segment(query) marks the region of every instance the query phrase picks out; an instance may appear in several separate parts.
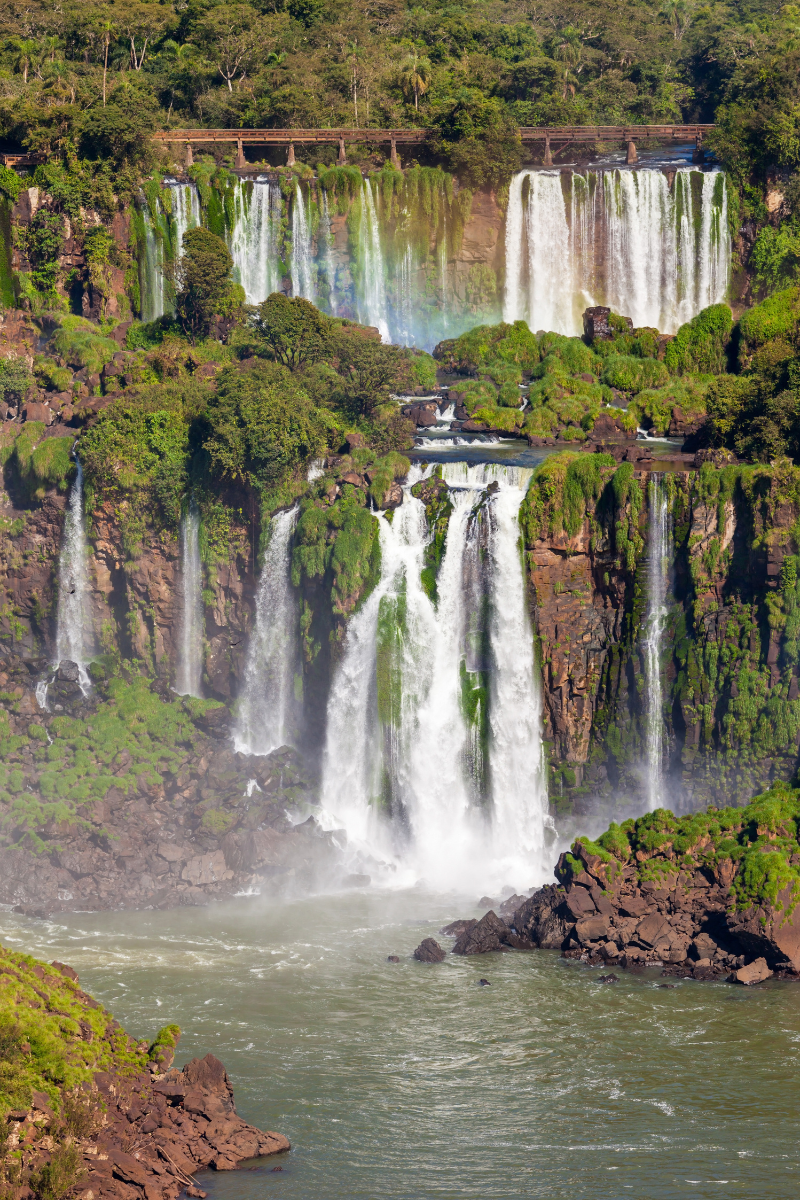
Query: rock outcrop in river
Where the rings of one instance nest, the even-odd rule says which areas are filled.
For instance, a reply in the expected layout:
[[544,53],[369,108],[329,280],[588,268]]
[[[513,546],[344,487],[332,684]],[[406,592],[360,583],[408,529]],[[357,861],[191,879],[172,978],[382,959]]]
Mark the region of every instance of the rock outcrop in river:
[[661,965],[667,973],[703,979],[728,978],[734,982],[755,983],[774,973],[800,979],[800,842],[798,838],[800,792],[779,785],[741,809],[712,809],[680,819],[663,809],[612,827],[594,842],[580,837],[559,859],[555,872],[558,882],[539,889],[503,920],[490,910],[479,922],[456,922],[441,932],[458,936],[453,953],[472,954],[511,947],[553,949],[585,962],[626,967]]
[[0,1145],[0,1193],[5,1197],[71,1195],[86,1200],[175,1200],[180,1193],[203,1197],[190,1178],[200,1168],[233,1169],[243,1160],[289,1150],[289,1141],[280,1134],[260,1131],[236,1114],[232,1086],[222,1063],[211,1054],[190,1060],[181,1071],[171,1066],[180,1031],[174,1024],[163,1029],[152,1044],[133,1040],[98,1002],[81,990],[76,972],[60,963],[46,964],[0,946],[0,1034],[3,1054],[0,1069],[0,1127],[6,1134]]

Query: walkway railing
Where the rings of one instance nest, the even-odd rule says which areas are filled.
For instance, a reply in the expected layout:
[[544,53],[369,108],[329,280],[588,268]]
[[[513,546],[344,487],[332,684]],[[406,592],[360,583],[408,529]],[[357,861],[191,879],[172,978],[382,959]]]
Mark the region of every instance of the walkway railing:
[[[287,165],[295,162],[294,144],[339,143],[339,164],[346,163],[346,143],[373,144],[390,143],[392,164],[399,166],[397,145],[425,144],[432,132],[421,129],[366,129],[341,127],[323,129],[178,129],[161,132],[154,135],[157,141],[185,144],[187,166],[192,164],[192,145],[222,143],[237,144],[235,167],[247,167],[244,151],[244,145],[287,145]],[[520,137],[523,143],[544,142],[544,165],[552,165],[552,154],[569,145],[581,142],[621,142],[627,145],[627,163],[637,162],[636,143],[644,141],[695,141],[694,161],[703,161],[703,136],[715,127],[711,124],[663,125],[528,127],[520,128]]]

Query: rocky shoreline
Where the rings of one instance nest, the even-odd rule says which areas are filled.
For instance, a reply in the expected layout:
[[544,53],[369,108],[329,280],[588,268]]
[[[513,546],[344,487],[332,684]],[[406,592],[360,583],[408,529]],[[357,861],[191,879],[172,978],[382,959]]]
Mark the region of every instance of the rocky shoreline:
[[[161,680],[152,685],[140,678],[95,681],[88,697],[81,692],[76,664],[63,661],[56,672],[11,656],[0,663],[0,902],[28,916],[46,917],[58,912],[136,908],[167,908],[208,903],[243,892],[282,892],[341,882],[340,853],[313,817],[318,803],[315,787],[299,755],[287,746],[263,756],[236,753],[231,743],[231,713],[223,703],[178,697]],[[49,681],[45,709],[37,699],[36,686],[43,673]]]
[[100,1004],[80,989],[77,973],[60,963],[46,964],[0,947],[0,1035],[3,1045],[0,1075],[0,1195],[11,1200],[30,1200],[34,1196],[50,1196],[48,1181],[60,1180],[60,1194],[83,1200],[175,1200],[182,1193],[201,1198],[206,1194],[194,1186],[192,1177],[199,1169],[234,1170],[242,1161],[290,1150],[290,1142],[280,1133],[264,1132],[244,1121],[236,1112],[232,1085],[223,1064],[211,1054],[191,1060],[180,1070],[171,1066],[180,1029],[168,1025],[151,1044],[135,1042]]
[[[800,845],[798,841],[800,793],[780,785],[741,809],[712,809],[680,819],[663,809],[612,827],[594,843],[581,837],[559,858],[555,873],[558,882],[536,890],[527,898],[514,895],[480,919],[454,921],[439,932],[454,939],[453,954],[469,955],[508,950],[551,949],[588,964],[627,969],[661,967],[663,975],[752,985],[771,977],[800,981]],[[444,953],[434,940],[426,939],[414,954],[424,962],[442,961]]]

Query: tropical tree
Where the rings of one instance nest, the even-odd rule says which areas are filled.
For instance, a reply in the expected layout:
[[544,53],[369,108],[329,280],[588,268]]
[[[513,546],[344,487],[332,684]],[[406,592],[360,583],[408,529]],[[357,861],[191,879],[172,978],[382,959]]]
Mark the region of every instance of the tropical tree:
[[12,67],[23,75],[23,82],[27,84],[29,71],[37,62],[39,51],[39,45],[36,40],[29,38],[22,38],[16,37],[10,40],[14,56]]
[[427,92],[431,81],[432,69],[429,59],[418,57],[416,51],[404,61],[400,66],[399,82],[406,96],[413,95],[415,108],[418,112],[419,98]]
[[689,0],[663,0],[659,15],[672,27],[674,40],[681,41],[693,17],[693,8]]

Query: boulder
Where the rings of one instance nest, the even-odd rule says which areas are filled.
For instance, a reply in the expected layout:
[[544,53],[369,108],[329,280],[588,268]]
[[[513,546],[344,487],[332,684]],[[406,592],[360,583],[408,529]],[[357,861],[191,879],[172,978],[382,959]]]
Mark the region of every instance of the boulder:
[[78,664],[70,660],[62,660],[59,664],[57,672],[57,679],[62,682],[75,683],[79,683],[79,669]]
[[775,906],[751,908],[742,912],[731,912],[727,918],[728,929],[744,952],[749,956],[764,956],[773,966],[787,961],[796,972],[800,967],[800,906],[795,908],[792,884],[779,891]]
[[773,972],[769,968],[765,959],[761,957],[731,973],[728,978],[730,982],[751,986],[761,982],[772,976]]
[[569,911],[575,919],[577,921],[588,915],[594,915],[596,911],[594,900],[588,890],[584,887],[576,886],[571,890],[566,899],[566,905]]
[[432,963],[438,963],[444,961],[446,956],[445,952],[439,944],[432,938],[425,938],[414,951],[413,957],[421,962]]
[[439,930],[440,934],[458,938],[477,924],[477,919],[472,919],[468,920],[457,920],[452,922]]
[[508,940],[509,928],[491,909],[483,918],[459,937],[453,949],[453,954],[464,955],[470,955],[500,950]]
[[601,916],[591,916],[578,921],[575,927],[575,935],[581,943],[594,942],[607,939],[609,931],[608,922]]

